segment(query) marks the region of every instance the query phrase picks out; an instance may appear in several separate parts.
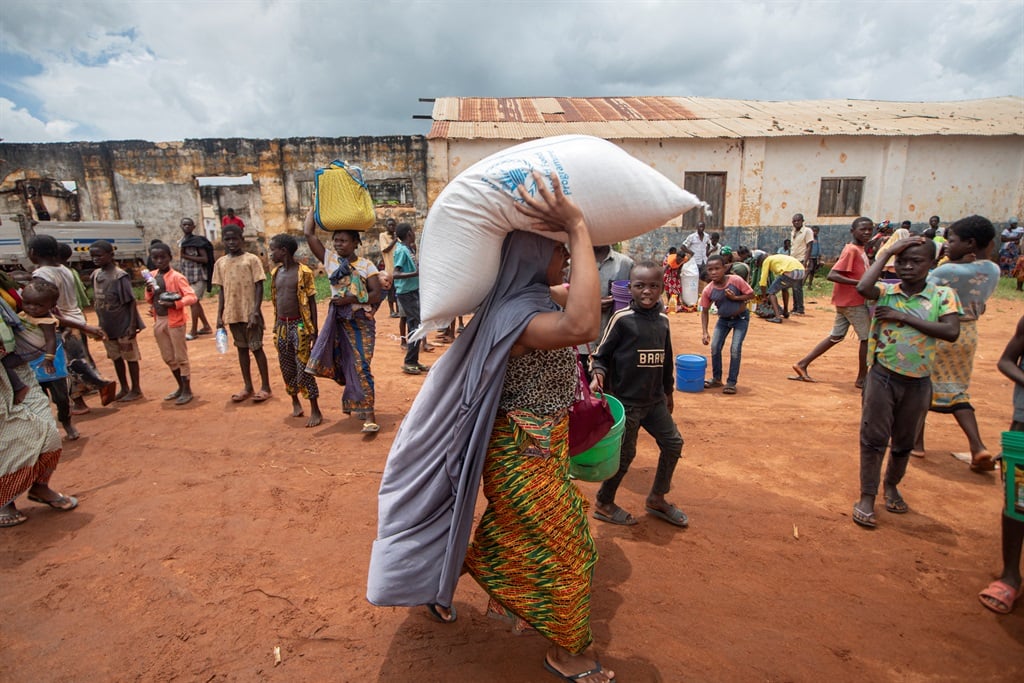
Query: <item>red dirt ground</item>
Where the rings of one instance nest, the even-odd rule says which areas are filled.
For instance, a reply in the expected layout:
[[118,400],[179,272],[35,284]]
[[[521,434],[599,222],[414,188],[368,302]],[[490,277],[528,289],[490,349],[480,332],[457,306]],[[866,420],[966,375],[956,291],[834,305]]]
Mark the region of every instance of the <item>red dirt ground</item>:
[[[142,334],[144,402],[99,408],[76,421],[84,438],[68,445],[52,485],[82,501],[76,512],[58,513],[20,499],[30,523],[0,532],[1,681],[555,681],[541,666],[545,643],[537,636],[513,636],[485,617],[486,595],[466,576],[457,594],[458,622],[446,627],[429,620],[425,609],[375,608],[365,601],[365,572],[376,523],[376,491],[390,442],[423,379],[401,375],[395,320],[382,318],[376,359],[380,435],[369,438],[339,412],[339,387],[322,382],[326,424],[309,430],[290,413],[272,349],[269,353],[274,397],[265,404],[233,405],[228,397],[241,386],[234,354],[218,355],[211,336],[190,343],[197,401],[180,409],[159,400],[173,385],[148,331]],[[900,517],[880,512],[880,528],[870,532],[853,525],[849,514],[857,494],[859,393],[853,389],[855,345],[847,341],[811,367],[820,384],[786,382],[789,366],[829,331],[833,313],[824,299],[784,325],[750,324],[738,395],[677,393],[675,416],[687,442],[671,496],[692,518],[686,531],[641,514],[656,460],[653,441],[645,435],[618,502],[642,519],[632,529],[593,522],[600,554],[592,603],[596,647],[621,681],[1024,681],[1024,608],[1004,618],[983,610],[975,595],[999,572],[1000,479],[972,473],[948,454],[967,447],[951,416],[929,415],[927,459],[912,461],[903,490],[913,511]],[[1022,309],[1019,301],[995,300],[982,322],[973,393],[984,438],[994,451],[1011,419],[1011,385],[994,367]],[[697,315],[673,315],[675,353],[702,352]],[[596,484],[579,486],[591,500]]]

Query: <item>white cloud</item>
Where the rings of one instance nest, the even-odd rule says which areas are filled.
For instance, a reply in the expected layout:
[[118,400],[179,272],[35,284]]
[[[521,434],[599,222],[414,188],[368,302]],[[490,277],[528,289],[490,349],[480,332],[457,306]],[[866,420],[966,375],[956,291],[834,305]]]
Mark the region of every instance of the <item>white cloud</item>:
[[111,0],[75,4],[7,0],[4,15],[19,17],[0,26],[0,46],[42,65],[41,74],[20,77],[10,88],[39,103],[37,120],[0,111],[1,136],[9,140],[51,140],[53,135],[87,134],[91,139],[374,135],[425,132],[427,125],[410,117],[431,112],[417,97],[576,95],[686,95],[759,99],[835,98],[937,100],[1024,94],[1024,0],[979,3],[957,2],[698,2],[340,3],[277,1],[124,3]]
[[0,136],[6,142],[21,141],[52,142],[72,139],[75,125],[72,121],[58,120],[43,121],[34,117],[27,109],[18,107],[15,103],[5,98],[0,97]]

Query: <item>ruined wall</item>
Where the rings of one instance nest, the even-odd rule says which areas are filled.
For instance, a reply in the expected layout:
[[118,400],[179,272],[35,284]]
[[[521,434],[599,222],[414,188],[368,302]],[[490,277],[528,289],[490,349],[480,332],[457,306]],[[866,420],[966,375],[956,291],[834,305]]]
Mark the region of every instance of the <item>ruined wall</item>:
[[[252,174],[253,184],[247,206],[233,206],[241,217],[267,237],[285,231],[300,234],[315,170],[338,158],[361,167],[368,182],[396,178],[411,179],[412,202],[377,206],[379,216],[391,215],[420,224],[427,208],[426,140],[421,136],[390,136],[386,137],[253,139],[202,139],[156,143],[144,141],[28,144],[0,143],[0,190],[26,177],[76,181],[82,220],[140,219],[146,227],[146,238],[175,242],[180,238],[179,223],[182,216],[201,217],[201,199],[196,177]],[[226,201],[238,202],[239,187],[233,187]],[[365,242],[373,244],[375,233],[370,233]]]

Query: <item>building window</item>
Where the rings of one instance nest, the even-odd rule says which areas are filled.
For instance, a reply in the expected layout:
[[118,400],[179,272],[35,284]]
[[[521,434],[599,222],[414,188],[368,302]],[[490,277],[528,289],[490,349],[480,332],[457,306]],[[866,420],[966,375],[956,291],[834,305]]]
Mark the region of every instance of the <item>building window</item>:
[[371,180],[366,183],[375,205],[411,205],[413,201],[413,184],[411,178],[393,178],[382,180]]
[[711,216],[706,216],[703,210],[691,210],[683,215],[683,228],[691,229],[696,228],[697,222],[704,221],[708,231],[721,229],[724,225],[724,209],[726,178],[726,172],[692,172],[686,171],[684,178],[684,189],[692,193],[709,205],[711,212]]
[[818,214],[820,216],[859,216],[861,212],[861,202],[864,181],[864,177],[854,177],[850,178],[821,178]]

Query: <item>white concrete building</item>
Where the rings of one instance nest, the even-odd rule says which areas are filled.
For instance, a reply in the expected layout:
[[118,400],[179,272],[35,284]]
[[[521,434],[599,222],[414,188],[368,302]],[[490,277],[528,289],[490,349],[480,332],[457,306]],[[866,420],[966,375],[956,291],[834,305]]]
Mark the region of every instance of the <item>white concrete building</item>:
[[[976,212],[998,223],[1024,212],[1024,98],[1006,97],[972,101],[919,103],[847,100],[773,102],[680,97],[638,97],[632,98],[443,98],[435,100],[432,129],[428,136],[428,198],[430,202],[450,179],[482,157],[526,140],[569,133],[587,134],[608,139],[713,205],[714,217],[707,221],[709,230],[723,230],[741,241],[754,242],[753,229],[789,226],[793,213],[804,213],[808,224],[823,226],[823,244],[844,241],[852,218],[860,215],[924,225],[931,215],[939,215],[945,223]],[[683,227],[690,227],[699,219],[696,211],[683,217]]]

